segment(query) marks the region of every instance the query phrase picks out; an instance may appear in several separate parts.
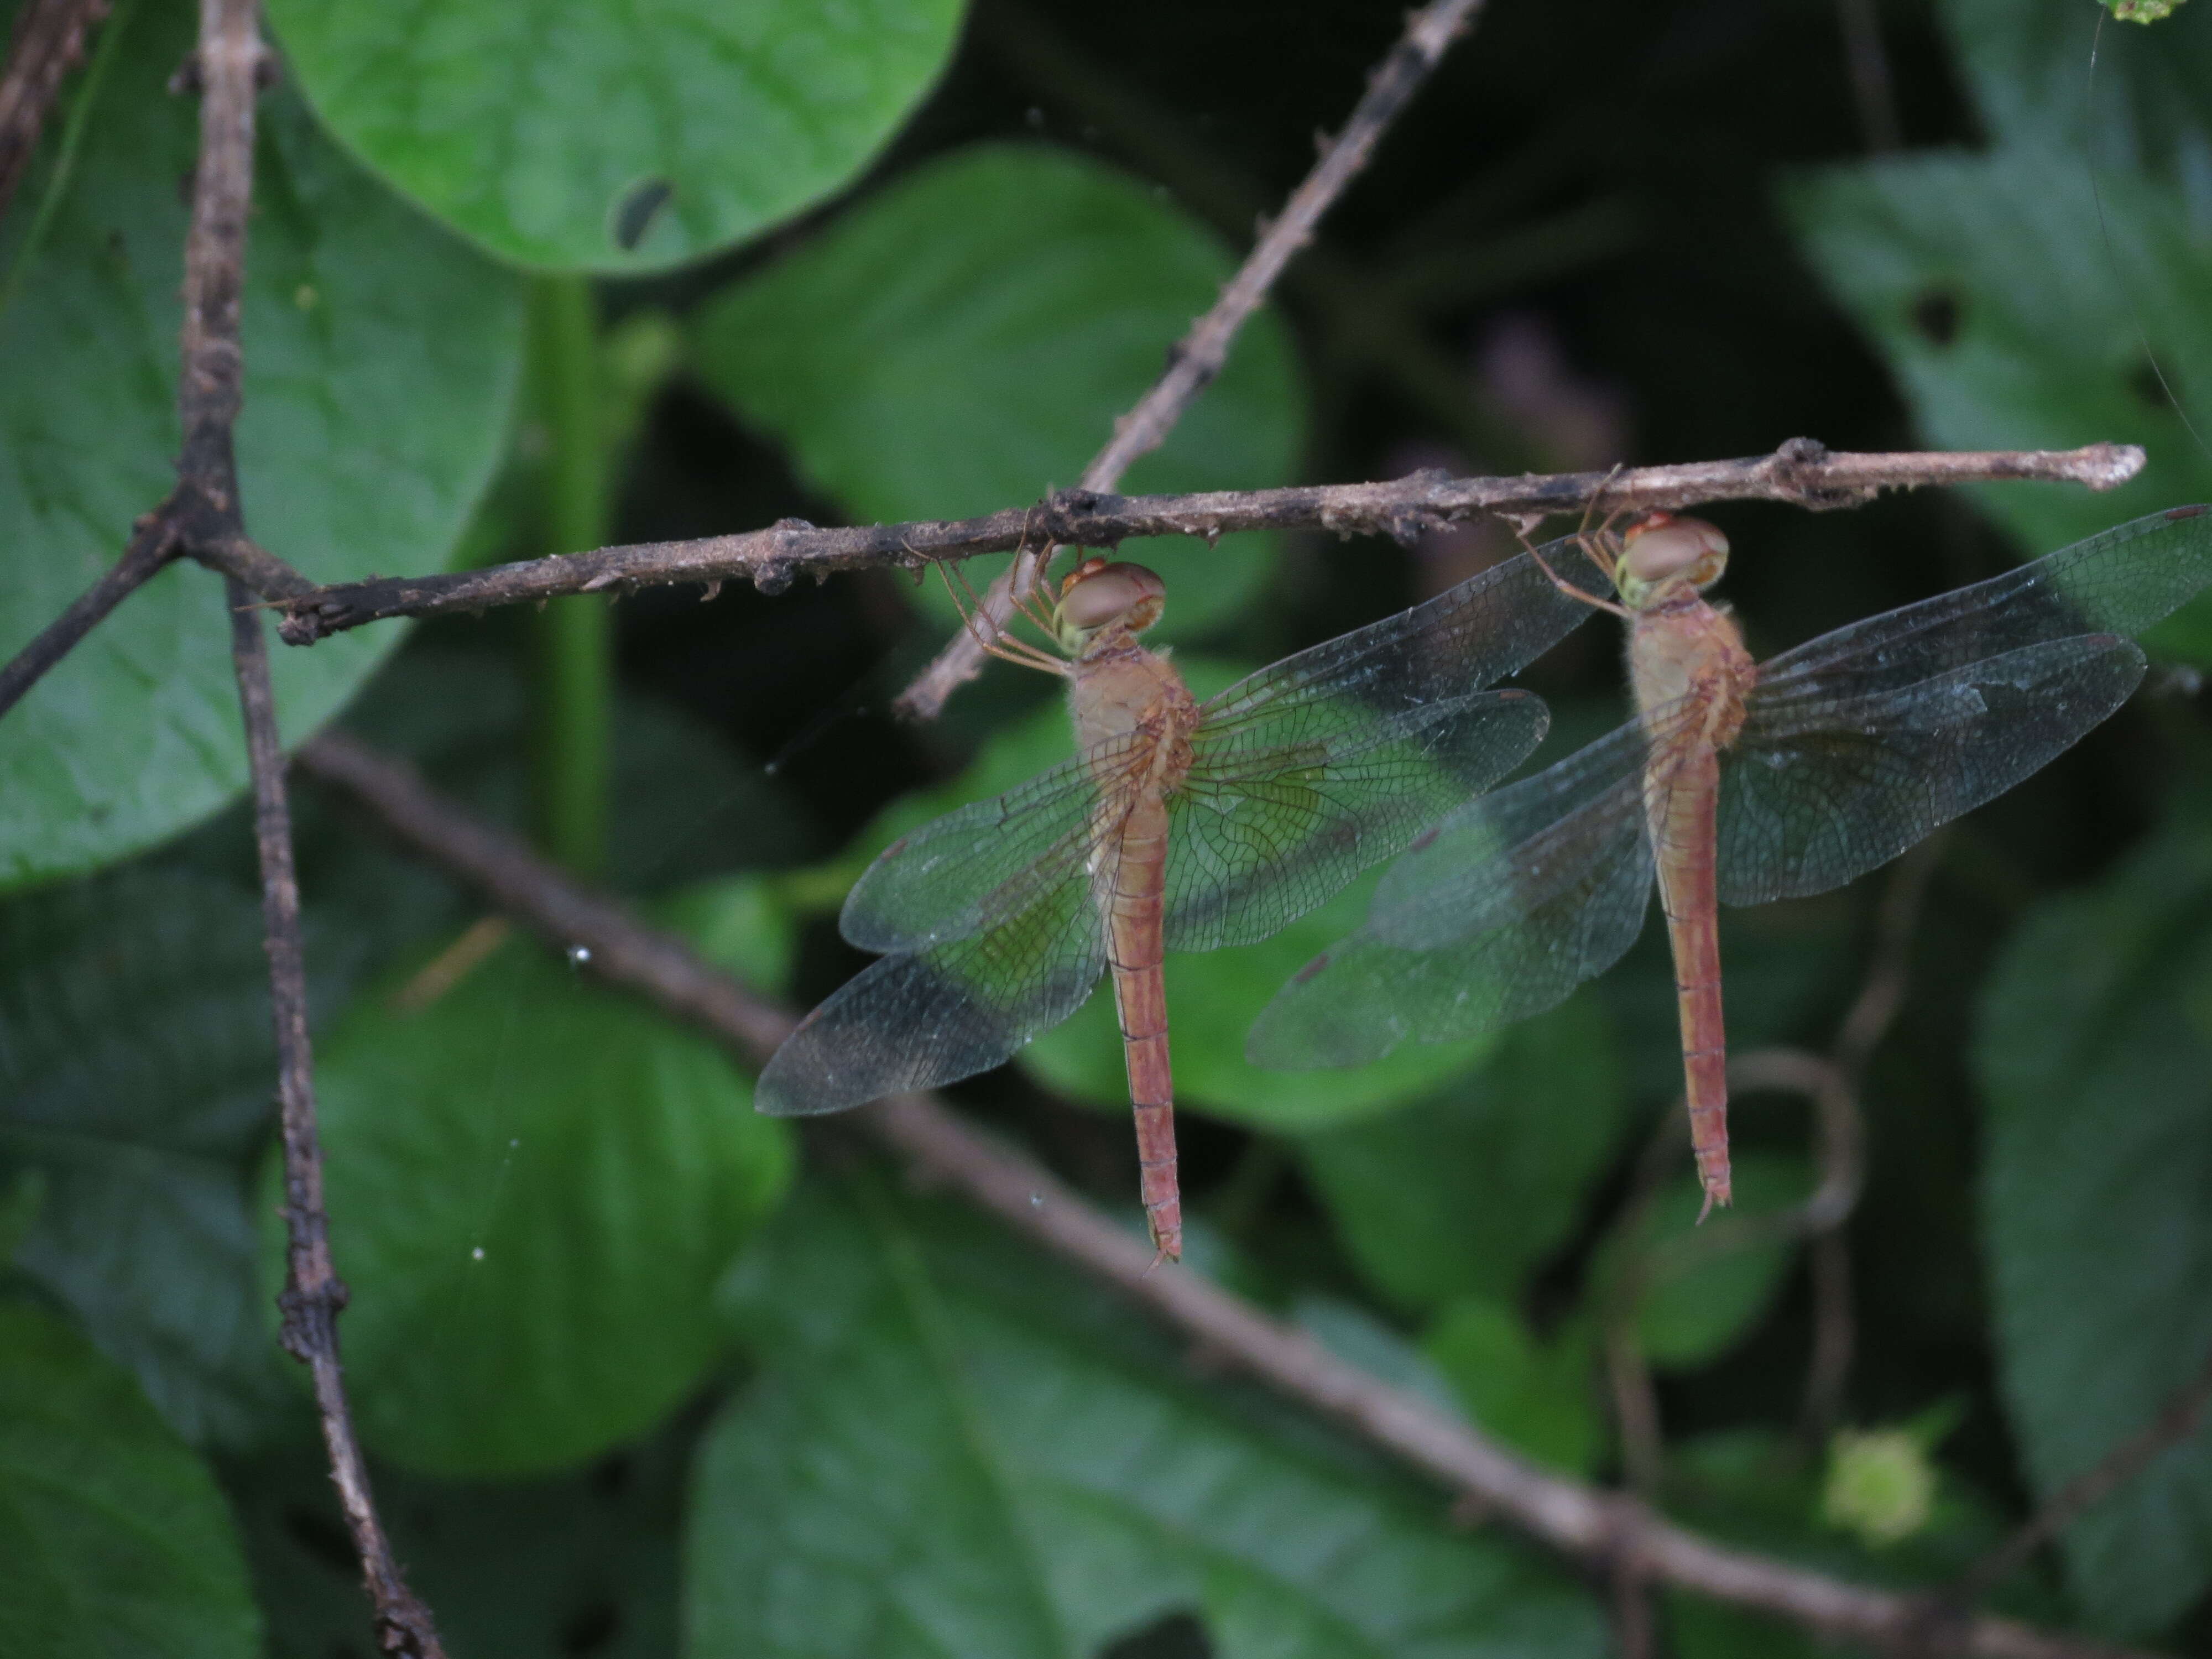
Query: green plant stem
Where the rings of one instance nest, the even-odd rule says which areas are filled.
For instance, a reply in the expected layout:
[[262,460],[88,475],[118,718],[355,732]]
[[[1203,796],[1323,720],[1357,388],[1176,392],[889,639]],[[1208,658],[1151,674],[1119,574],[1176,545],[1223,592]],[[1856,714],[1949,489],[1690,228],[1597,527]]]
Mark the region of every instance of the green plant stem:
[[[537,839],[550,857],[574,874],[597,876],[605,866],[611,763],[612,617],[606,601],[592,594],[553,599],[532,620],[532,761]],[[532,295],[532,379],[538,410],[550,438],[544,504],[550,552],[582,552],[605,544],[611,514],[609,456],[602,428],[596,307],[587,277],[556,275],[536,279]]]

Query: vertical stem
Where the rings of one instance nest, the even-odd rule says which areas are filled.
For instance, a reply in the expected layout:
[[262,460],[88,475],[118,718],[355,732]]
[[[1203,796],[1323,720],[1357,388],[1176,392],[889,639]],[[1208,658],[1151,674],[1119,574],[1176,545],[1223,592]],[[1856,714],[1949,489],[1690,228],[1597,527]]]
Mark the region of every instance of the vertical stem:
[[[611,754],[612,630],[608,603],[595,595],[553,599],[534,619],[532,641],[532,774],[538,841],[551,858],[580,876],[599,874],[605,860]],[[599,376],[597,316],[588,279],[579,275],[538,278],[532,292],[532,377],[539,410],[550,438],[546,507],[550,552],[586,551],[605,544],[611,513],[611,490]]]

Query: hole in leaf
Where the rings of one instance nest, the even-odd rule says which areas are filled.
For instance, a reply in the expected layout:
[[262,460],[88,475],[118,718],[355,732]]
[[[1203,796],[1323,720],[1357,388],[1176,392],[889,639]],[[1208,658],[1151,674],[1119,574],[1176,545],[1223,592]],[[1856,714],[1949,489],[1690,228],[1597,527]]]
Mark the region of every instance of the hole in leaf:
[[285,1530],[301,1548],[327,1566],[349,1576],[358,1571],[358,1562],[350,1540],[342,1527],[326,1516],[301,1504],[290,1504],[283,1509],[281,1518]]
[[652,178],[632,185],[617,200],[612,214],[612,239],[623,252],[633,251],[640,245],[673,194],[673,185],[665,179]]
[[610,1602],[600,1601],[589,1604],[567,1620],[559,1632],[558,1640],[562,1652],[575,1659],[583,1659],[606,1648],[620,1632],[622,1621],[618,1609]]
[[1957,297],[1948,290],[1932,288],[1914,301],[1911,313],[1913,325],[1930,343],[1940,347],[1950,345],[1957,337],[1960,319],[1960,307]]
[[1212,1650],[1201,1624],[1194,1614],[1176,1611],[1100,1650],[1099,1659],[1212,1659]]
[[2136,362],[2127,376],[2126,384],[2130,393],[2146,408],[2161,412],[2175,406],[2179,398],[2179,387],[2174,386],[2170,371],[2162,372],[2162,366],[2147,354]]

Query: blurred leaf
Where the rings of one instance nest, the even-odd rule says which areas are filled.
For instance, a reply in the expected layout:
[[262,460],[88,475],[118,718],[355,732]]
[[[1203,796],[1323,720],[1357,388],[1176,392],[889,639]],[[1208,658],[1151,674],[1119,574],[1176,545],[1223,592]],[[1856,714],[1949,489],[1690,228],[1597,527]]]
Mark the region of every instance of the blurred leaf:
[[697,883],[657,900],[649,908],[649,920],[686,936],[703,957],[763,993],[780,994],[787,984],[795,946],[795,923],[766,878],[757,875],[739,875]]
[[0,1186],[26,1177],[41,1188],[15,1265],[72,1309],[100,1349],[132,1370],[162,1413],[188,1440],[244,1440],[276,1392],[277,1362],[267,1333],[255,1264],[255,1228],[246,1209],[250,1163],[266,1135],[275,1066],[258,904],[252,892],[203,875],[134,867],[0,904]]
[[870,161],[942,71],[962,16],[958,0],[871,0],[830,8],[799,0],[760,0],[738,9],[708,0],[668,0],[644,13],[613,0],[455,0],[420,10],[356,6],[341,0],[276,0],[269,9],[290,65],[324,123],[399,189],[502,258],[535,269],[639,272],[694,259],[750,235],[841,188]]
[[[2200,207],[2212,154],[2207,127],[2212,127],[2212,24],[2203,6],[2181,14],[2152,34],[2102,27],[2093,12],[2072,0],[1946,0],[1938,9],[1985,125],[1999,143],[2036,143],[2064,151],[2075,170],[2148,171],[2171,182],[2195,183]],[[2102,0],[2114,9],[2128,0]]]
[[1510,1305],[1471,1295],[1451,1303],[1440,1315],[1425,1337],[1425,1350],[1450,1379],[1471,1418],[1482,1428],[1545,1463],[1579,1477],[1592,1474],[1606,1446],[1606,1429],[1596,1401],[1593,1358],[1585,1332],[1571,1328],[1543,1343]]
[[[519,285],[422,221],[325,142],[282,85],[264,100],[244,309],[246,401],[236,438],[252,533],[318,582],[438,568],[450,554],[498,459],[522,343]],[[0,325],[0,653],[10,655],[117,560],[136,516],[155,506],[173,483],[179,269],[187,210],[176,186],[194,164],[197,109],[162,88],[192,44],[191,7],[137,7],[86,137],[70,191]],[[246,781],[222,583],[196,567],[167,571],[112,615],[0,725],[0,886],[87,868],[155,843],[216,810]],[[295,741],[325,720],[402,635],[386,626],[275,655],[272,665],[286,733]],[[0,266],[15,258],[29,213],[8,216]]]
[[[2212,1353],[2212,836],[2200,823],[2170,830],[2129,858],[2095,887],[2044,902],[2014,937],[1983,995],[1976,1066],[1990,1104],[1983,1206],[2004,1397],[2032,1486],[2045,1498],[2142,1429]],[[2169,1621],[2212,1583],[2212,1428],[2203,1428],[2068,1529],[2062,1540],[2070,1585],[2084,1609],[2117,1630],[2148,1633]]]
[[1293,1435],[1273,1433],[1192,1385],[1165,1346],[1100,1312],[1101,1293],[1027,1257],[985,1222],[869,1195],[859,1205],[820,1195],[797,1205],[732,1278],[732,1301],[769,1367],[714,1428],[697,1472],[686,1554],[686,1650],[696,1658],[958,1654],[968,1659],[1085,1653],[1174,1612],[1196,1613],[1218,1659],[1346,1654],[1596,1655],[1607,1645],[1601,1617],[1580,1593],[1508,1541],[1452,1534],[1434,1516],[1437,1505]]
[[717,1048],[521,942],[514,940],[421,1012],[402,1012],[385,996],[360,1001],[323,1047],[318,1073],[333,1253],[355,1293],[346,1323],[347,1357],[363,1436],[381,1453],[422,1471],[459,1475],[515,1474],[560,1468],[645,1430],[698,1383],[719,1348],[707,1311],[710,1286],[782,1191],[792,1159],[785,1127],[750,1111],[749,1086]]
[[1294,1322],[1330,1352],[1397,1389],[1419,1395],[1450,1415],[1463,1415],[1461,1398],[1436,1358],[1364,1307],[1353,1303],[1316,1294],[1298,1297],[1293,1312]]
[[[1999,148],[1985,155],[1929,153],[1800,177],[1784,195],[1807,251],[1831,288],[1881,349],[1929,444],[1957,448],[2063,447],[2102,440],[2142,443],[2152,459],[2138,478],[2107,496],[2060,484],[2006,484],[1978,490],[1983,507],[2039,555],[2142,513],[2212,495],[2212,458],[2201,438],[2212,364],[2212,152],[2205,137],[2212,27],[2200,15],[2150,38],[2105,31],[2122,65],[2109,76],[2093,134],[2082,96],[2094,19],[2074,5],[1955,0],[1947,11]],[[2198,600],[2148,636],[2152,650],[2212,664],[2212,600]],[[2197,431],[2170,404],[2169,389],[2195,416]]]
[[1404,1308],[1433,1309],[1466,1292],[1510,1300],[1529,1271],[1563,1243],[1577,1220],[1589,1183],[1602,1172],[1618,1139],[1626,1103],[1610,1030],[1596,1000],[1585,994],[1501,1033],[1488,1064],[1425,1102],[1384,1116],[1308,1134],[1300,1143],[1303,1165],[1355,1261],[1376,1287]]
[[[933,161],[872,197],[823,233],[707,306],[698,319],[698,369],[749,421],[784,441],[810,482],[862,521],[963,516],[1026,503],[1078,481],[1088,459],[1161,373],[1166,354],[1231,274],[1232,261],[1209,233],[1126,175],[1078,156],[1039,146],[976,147]],[[1260,488],[1288,483],[1300,459],[1303,401],[1285,329],[1266,311],[1246,325],[1224,371],[1184,416],[1163,449],[1138,461],[1123,486],[1133,492]],[[1231,619],[1250,602],[1274,562],[1272,539],[1247,534],[1212,547],[1186,540],[1133,540],[1120,550],[1164,577],[1169,601],[1158,638],[1194,637]],[[935,619],[952,623],[951,605],[935,577],[914,592]],[[990,557],[963,566],[978,591],[1006,561]]]
[[0,1650],[14,1659],[106,1659],[106,1656],[158,1654],[181,1659],[254,1659],[261,1651],[260,1626],[228,1509],[204,1464],[173,1436],[126,1373],[112,1366],[52,1314],[22,1301],[0,1301]]
[[1645,1358],[1658,1370],[1688,1370],[1718,1358],[1749,1332],[1778,1293],[1796,1246],[1791,1240],[1731,1244],[1725,1226],[1745,1224],[1802,1201],[1814,1184],[1807,1161],[1794,1155],[1738,1152],[1732,1157],[1734,1206],[1698,1224],[1705,1197],[1693,1173],[1686,1173],[1660,1194],[1632,1234],[1607,1241],[1596,1269],[1601,1285],[1613,1284],[1626,1260],[1642,1261],[1647,1275],[1640,1304],[1638,1333]]
[[[525,1482],[465,1483],[435,1480],[380,1465],[374,1472],[378,1505],[411,1587],[433,1609],[448,1654],[477,1659],[676,1659],[677,1565],[682,1491],[701,1424],[684,1413],[672,1428],[571,1476]],[[337,1505],[319,1439],[308,1429],[290,1443],[222,1470],[268,1623],[270,1659],[348,1659],[370,1652],[360,1571]]]

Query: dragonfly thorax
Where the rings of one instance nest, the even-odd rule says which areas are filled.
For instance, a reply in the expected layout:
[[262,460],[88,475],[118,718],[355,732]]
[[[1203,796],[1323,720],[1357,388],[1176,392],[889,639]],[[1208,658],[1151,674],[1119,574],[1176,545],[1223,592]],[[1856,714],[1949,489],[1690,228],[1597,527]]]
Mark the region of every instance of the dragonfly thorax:
[[1614,570],[1614,583],[1623,603],[1632,610],[1643,610],[1673,599],[1698,592],[1717,581],[1724,572],[1729,544],[1720,529],[1702,520],[1656,511],[1645,514],[1620,534],[1620,551]]
[[1164,582],[1155,572],[1137,563],[1093,557],[1085,561],[1066,577],[1053,615],[1060,648],[1072,656],[1083,653],[1109,632],[1117,630],[1133,637],[1157,622],[1164,609]]

